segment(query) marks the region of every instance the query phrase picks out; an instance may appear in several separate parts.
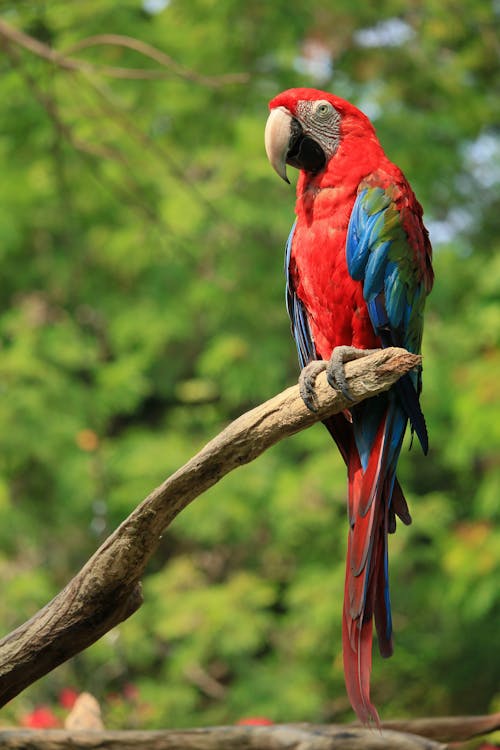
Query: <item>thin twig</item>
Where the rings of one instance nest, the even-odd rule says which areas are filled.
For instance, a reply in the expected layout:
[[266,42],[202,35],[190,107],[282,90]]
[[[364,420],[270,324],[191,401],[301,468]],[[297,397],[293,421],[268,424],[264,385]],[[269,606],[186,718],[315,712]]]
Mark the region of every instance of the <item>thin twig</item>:
[[[34,98],[43,109],[52,123],[57,134],[62,140],[67,142],[77,153],[81,154],[94,177],[101,186],[105,186],[112,193],[118,193],[119,197],[134,209],[141,218],[159,225],[164,233],[174,235],[167,226],[165,221],[154,212],[149,204],[141,199],[142,187],[135,178],[132,166],[123,152],[118,148],[105,144],[99,144],[83,140],[75,135],[73,128],[64,121],[55,98],[40,88],[36,80],[30,73],[23,64],[18,48],[0,35],[0,46],[4,51],[12,65],[24,82]],[[121,179],[113,181],[109,174],[105,179],[102,175],[97,175],[95,168],[96,159],[112,161],[119,164],[123,169]]]
[[237,83],[238,84],[247,83],[250,77],[248,73],[224,74],[217,76],[206,76],[198,74],[177,63],[173,58],[157,48],[143,41],[130,36],[115,34],[101,34],[84,38],[64,51],[64,55],[70,55],[77,51],[95,46],[117,46],[129,48],[171,70],[180,77],[209,86],[218,86]]
[[200,190],[195,180],[191,179],[187,171],[178,165],[168,150],[137,126],[131,117],[127,114],[123,108],[118,108],[102,85],[92,77],[87,75],[83,72],[86,82],[94,91],[99,98],[101,110],[117,124],[122,130],[143,147],[149,150],[164,163],[174,177],[179,181],[179,185],[184,185],[190,190],[197,203],[203,205],[214,219],[222,220],[223,218],[215,207]]
[[240,84],[248,82],[250,76],[246,73],[228,74],[217,76],[205,76],[192,71],[177,63],[166,54],[148,44],[128,36],[114,35],[100,35],[82,40],[73,46],[73,50],[98,45],[112,45],[133,49],[161,64],[166,69],[148,69],[101,65],[97,65],[55,50],[46,44],[9,24],[4,20],[0,19],[0,35],[30,52],[64,70],[79,71],[122,79],[141,79],[148,80],[162,79],[174,75],[181,77],[191,82],[214,88],[231,84]]
[[0,44],[6,55],[10,60],[12,65],[17,71],[22,78],[37,102],[43,108],[50,119],[59,135],[69,142],[75,150],[88,154],[102,158],[115,158],[116,154],[112,151],[105,147],[82,140],[76,137],[70,127],[65,123],[60,115],[55,99],[40,89],[36,83],[34,78],[22,65],[18,51],[15,45],[14,46],[4,37],[0,36]]

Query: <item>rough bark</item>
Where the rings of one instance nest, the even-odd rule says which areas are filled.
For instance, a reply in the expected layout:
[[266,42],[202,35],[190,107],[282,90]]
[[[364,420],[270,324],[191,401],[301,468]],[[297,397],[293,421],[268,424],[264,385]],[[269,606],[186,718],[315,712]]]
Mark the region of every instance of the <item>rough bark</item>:
[[408,720],[391,720],[382,722],[383,727],[394,731],[407,732],[418,735],[441,742],[464,742],[472,738],[500,730],[500,711],[494,714],[478,716],[456,716],[423,718]]
[[0,641],[0,706],[4,704],[40,677],[93,643],[118,623],[127,618],[139,607],[142,601],[140,580],[148,561],[159,545],[162,534],[176,516],[194,499],[234,469],[253,460],[278,441],[308,427],[317,421],[338,412],[355,403],[386,390],[402,375],[420,363],[420,358],[402,349],[389,348],[346,365],[346,374],[353,402],[328,387],[324,373],[317,380],[318,411],[313,414],[304,406],[297,386],[292,387],[243,415],[229,425],[196,455],[152,492],[105,541],[80,571],[56,597],[30,619]]
[[[382,722],[382,731],[351,725],[329,725],[295,724],[253,727],[232,726],[185,730],[132,731],[18,730],[0,730],[0,746],[6,750],[240,750],[336,750],[443,750],[451,743],[463,742],[477,736],[495,731],[500,728],[500,712],[492,715],[478,716],[436,717],[411,720],[398,720]],[[95,726],[87,720],[81,726]]]
[[0,731],[0,746],[7,750],[283,750],[444,750],[446,746],[419,736],[390,730],[380,732],[376,730],[363,728],[281,725],[261,727],[243,727],[233,726],[186,730],[149,731],[68,732],[61,730],[12,730]]

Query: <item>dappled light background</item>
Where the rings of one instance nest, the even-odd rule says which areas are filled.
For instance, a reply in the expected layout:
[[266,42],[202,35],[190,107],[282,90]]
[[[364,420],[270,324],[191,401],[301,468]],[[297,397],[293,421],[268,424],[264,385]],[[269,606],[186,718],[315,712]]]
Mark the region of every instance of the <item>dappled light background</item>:
[[[435,250],[436,285],[428,303],[424,341],[424,406],[432,444],[426,459],[417,446],[403,451],[399,472],[415,521],[389,540],[396,653],[388,662],[375,657],[372,695],[384,718],[499,710],[500,588],[500,348],[500,173],[497,4],[484,0],[383,0],[376,4],[339,1],[136,0],[72,2],[0,2],[0,390],[0,624],[3,635],[34,613],[61,588],[138,501],[233,418],[296,381],[298,368],[284,305],[283,248],[293,217],[294,192],[271,171],[262,146],[268,99],[289,86],[323,87],[353,101],[372,118],[388,155],[403,169],[423,205]],[[352,718],[343,683],[340,630],[347,523],[345,468],[325,430],[320,425],[279,445],[199,498],[169,529],[144,581],[145,603],[137,613],[88,650],[37,683],[5,708],[0,723],[18,723],[43,705],[61,719],[60,692],[89,690],[101,701],[107,726],[147,728],[232,723],[253,714],[277,721],[332,721]]]

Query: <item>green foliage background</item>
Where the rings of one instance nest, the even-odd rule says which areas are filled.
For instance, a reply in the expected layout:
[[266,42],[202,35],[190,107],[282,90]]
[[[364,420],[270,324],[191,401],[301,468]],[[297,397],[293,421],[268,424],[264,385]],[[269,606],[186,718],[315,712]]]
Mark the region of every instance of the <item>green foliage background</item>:
[[[396,654],[388,663],[375,658],[372,693],[383,717],[486,711],[500,702],[500,402],[500,263],[498,105],[498,7],[486,0],[382,0],[377,5],[339,1],[178,0],[141,6],[139,1],[54,2],[1,2],[0,18],[55,48],[68,51],[82,39],[102,33],[131,35],[164,51],[185,69],[154,80],[135,80],[61,69],[12,43],[2,47],[0,87],[0,544],[1,630],[6,634],[54,595],[137,502],[235,416],[293,383],[298,372],[284,304],[283,247],[293,216],[294,196],[267,165],[262,142],[268,99],[287,86],[317,85],[352,100],[372,116],[388,155],[403,168],[423,204],[435,246],[436,283],[426,311],[424,404],[431,437],[430,456],[404,450],[399,471],[415,521],[390,539]],[[95,645],[26,691],[5,710],[4,721],[14,721],[36,703],[53,701],[63,685],[92,691],[104,704],[107,725],[154,727],[227,723],[258,713],[277,721],[328,721],[351,717],[342,681],[340,627],[345,541],[345,469],[325,430],[318,426],[281,444],[198,499],[169,529],[144,581],[145,603],[138,613]],[[95,65],[159,69],[156,62],[116,45],[96,45],[71,53]],[[245,82],[210,86],[198,77],[245,72]],[[334,63],[311,68],[311,40],[327,51]],[[132,706],[123,699],[123,687],[132,683],[140,692]]]

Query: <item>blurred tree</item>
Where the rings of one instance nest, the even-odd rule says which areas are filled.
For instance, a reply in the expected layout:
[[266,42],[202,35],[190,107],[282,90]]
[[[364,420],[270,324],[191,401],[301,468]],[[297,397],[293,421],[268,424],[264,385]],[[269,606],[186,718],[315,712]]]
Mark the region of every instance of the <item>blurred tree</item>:
[[[197,0],[94,1],[77,3],[1,2],[0,243],[3,293],[0,302],[0,583],[4,604],[0,620],[5,633],[46,602],[144,494],[185,460],[227,420],[295,380],[297,367],[283,302],[282,250],[293,215],[293,196],[273,175],[263,153],[262,136],[268,98],[291,85],[322,86],[356,102],[374,121],[387,152],[406,172],[424,206],[435,247],[436,284],[426,312],[424,403],[433,447],[427,460],[415,450],[403,457],[400,475],[413,509],[414,525],[390,540],[396,653],[391,662],[375,663],[373,693],[383,715],[484,711],[498,704],[499,613],[500,368],[499,245],[498,39],[494,31],[499,9],[487,0],[384,0],[375,7],[347,2]],[[145,605],[131,620],[18,698],[5,713],[11,719],[39,702],[47,703],[65,685],[88,690],[107,700],[107,725],[175,726],[230,722],[252,713],[278,720],[329,720],[349,715],[342,681],[340,635],[345,526],[345,470],[325,432],[317,428],[282,444],[211,491],[178,519],[145,580]],[[133,711],[122,689],[135,684]]]

